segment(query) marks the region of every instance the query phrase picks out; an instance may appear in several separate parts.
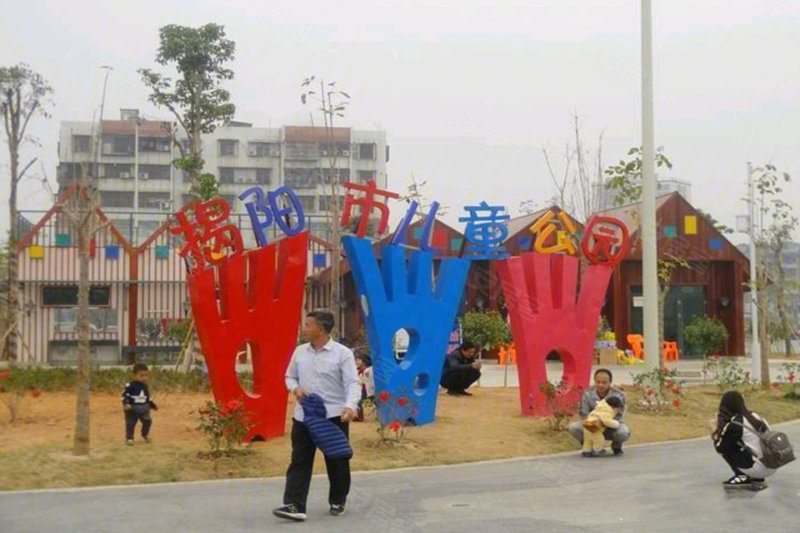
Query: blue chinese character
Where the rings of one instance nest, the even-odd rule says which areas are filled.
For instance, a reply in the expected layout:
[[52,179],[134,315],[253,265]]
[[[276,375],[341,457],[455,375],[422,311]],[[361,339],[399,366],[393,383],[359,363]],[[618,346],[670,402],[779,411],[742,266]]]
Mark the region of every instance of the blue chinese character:
[[510,219],[509,214],[502,214],[506,208],[502,206],[490,206],[484,201],[476,206],[465,206],[464,209],[469,213],[468,217],[459,218],[459,222],[466,222],[465,237],[468,243],[465,251],[469,260],[487,260],[504,259],[510,256],[501,245],[509,235],[508,227],[502,222]]

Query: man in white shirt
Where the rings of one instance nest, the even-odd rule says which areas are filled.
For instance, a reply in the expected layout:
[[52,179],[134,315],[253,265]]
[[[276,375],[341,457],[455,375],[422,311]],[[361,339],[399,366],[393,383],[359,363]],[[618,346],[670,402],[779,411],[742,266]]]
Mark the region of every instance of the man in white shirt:
[[[355,419],[361,390],[353,353],[346,347],[330,338],[334,323],[334,315],[328,311],[314,311],[307,315],[304,323],[303,334],[308,343],[297,346],[286,373],[286,387],[297,400],[291,430],[292,456],[287,475],[283,506],[272,511],[275,516],[297,521],[306,520],[306,503],[312,475],[316,447],[307,428],[303,423],[304,415],[300,400],[304,395],[317,394],[324,400],[327,418],[342,429],[345,435],[349,437],[349,422]],[[344,514],[346,500],[350,486],[350,470],[349,459],[326,460],[326,467],[330,483],[329,500],[331,514],[335,516]]]

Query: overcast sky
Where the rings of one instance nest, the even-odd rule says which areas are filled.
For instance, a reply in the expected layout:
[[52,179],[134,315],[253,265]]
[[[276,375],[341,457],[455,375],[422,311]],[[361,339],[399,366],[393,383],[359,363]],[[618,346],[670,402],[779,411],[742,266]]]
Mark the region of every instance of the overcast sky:
[[[555,193],[540,150],[546,146],[557,153],[570,136],[570,116],[575,110],[582,117],[584,140],[594,151],[600,131],[604,133],[603,152],[606,165],[622,156],[629,146],[640,144],[640,3],[633,0],[417,1],[303,2],[176,0],[155,3],[102,1],[3,0],[5,16],[0,22],[0,65],[27,62],[56,88],[52,119],[35,121],[30,130],[43,142],[39,152],[45,174],[54,184],[58,125],[60,120],[91,120],[100,102],[103,64],[112,66],[106,101],[106,118],[118,118],[120,107],[140,108],[148,118],[168,117],[150,105],[135,69],[153,66],[159,27],[171,23],[191,26],[220,22],[237,45],[234,81],[229,84],[239,119],[264,126],[303,122],[307,116],[299,101],[299,82],[311,73],[335,81],[353,97],[347,120],[352,127],[386,129],[392,149],[388,172],[391,190],[404,191],[412,174],[429,182],[426,193],[450,207],[446,220],[454,223],[462,206],[483,200],[508,206],[515,215],[523,198],[543,202]],[[730,225],[744,209],[746,162],[771,162],[800,180],[800,8],[798,0],[655,0],[654,7],[655,138],[676,166],[669,174],[693,183],[692,203]],[[45,209],[51,200],[34,178],[23,185],[19,200],[23,208]],[[8,201],[7,149],[0,154],[0,201]],[[786,198],[800,205],[800,188],[795,184]],[[9,217],[3,209],[0,230],[6,232]]]

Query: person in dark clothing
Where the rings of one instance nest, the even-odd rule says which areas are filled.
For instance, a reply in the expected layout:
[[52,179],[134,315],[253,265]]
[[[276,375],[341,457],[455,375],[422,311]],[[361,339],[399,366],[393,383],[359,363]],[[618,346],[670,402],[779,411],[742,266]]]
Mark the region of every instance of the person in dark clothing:
[[148,366],[143,363],[136,363],[133,367],[134,379],[126,384],[122,397],[122,401],[125,418],[126,434],[126,444],[134,445],[134,433],[137,422],[141,421],[142,426],[141,434],[146,443],[152,442],[149,435],[152,424],[151,410],[158,410],[157,405],[152,401],[147,383],[148,375]]
[[748,409],[741,394],[736,391],[727,391],[721,400],[717,419],[710,421],[712,432],[711,436],[716,450],[733,470],[734,476],[722,483],[725,488],[744,488],[755,490],[766,488],[765,479],[775,473],[774,469],[767,468],[759,459],[763,454],[763,448],[757,432],[765,431],[769,426],[765,420]]
[[440,383],[442,387],[446,389],[448,394],[459,396],[472,396],[465,390],[481,377],[481,362],[475,359],[477,352],[477,348],[474,343],[468,341],[464,341],[459,348],[446,357],[445,363],[442,376]]

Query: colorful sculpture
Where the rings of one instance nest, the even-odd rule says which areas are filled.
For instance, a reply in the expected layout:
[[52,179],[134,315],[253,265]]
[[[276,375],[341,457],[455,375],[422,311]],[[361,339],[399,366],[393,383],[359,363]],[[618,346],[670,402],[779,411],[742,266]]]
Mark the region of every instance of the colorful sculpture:
[[595,336],[600,313],[614,266],[625,257],[628,247],[627,231],[620,221],[606,217],[592,219],[585,231],[582,247],[591,264],[582,272],[580,292],[576,300],[576,290],[578,282],[579,259],[568,255],[544,254],[533,252],[502,261],[498,265],[507,307],[510,315],[512,333],[518,353],[517,366],[519,377],[522,414],[539,416],[549,414],[546,399],[540,387],[547,383],[546,360],[551,351],[557,352],[564,365],[562,381],[571,387],[576,402],[581,391],[589,385]]
[[[305,287],[308,235],[305,231],[263,248],[252,250],[224,261],[219,268],[219,284],[215,280],[214,269],[202,269],[189,275],[188,282],[192,311],[208,368],[208,374],[215,400],[221,404],[233,399],[242,399],[252,427],[245,440],[267,439],[284,434],[287,403],[284,375],[296,343],[301,316],[303,295]],[[245,343],[249,343],[252,358],[253,380],[252,395],[243,389],[236,374],[236,358]],[[216,297],[219,288],[219,305]]]
[[[438,391],[445,355],[469,268],[469,261],[450,257],[442,260],[434,289],[433,282],[433,252],[413,251],[407,263],[405,249],[398,246],[386,245],[382,247],[380,269],[370,241],[355,237],[344,237],[344,246],[362,305],[374,368],[375,391],[387,391],[393,396],[413,395],[418,411],[413,420],[419,425],[434,422]],[[410,335],[409,349],[399,365],[394,357],[393,344],[395,333],[403,327]],[[378,413],[383,422],[388,422],[387,414],[379,408]]]

